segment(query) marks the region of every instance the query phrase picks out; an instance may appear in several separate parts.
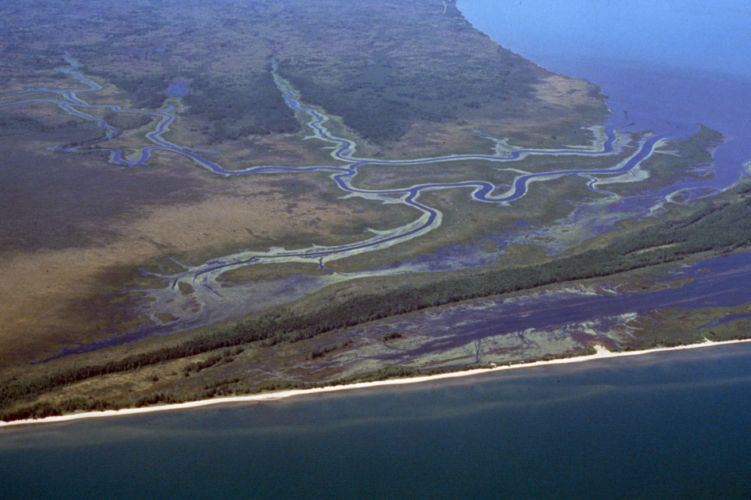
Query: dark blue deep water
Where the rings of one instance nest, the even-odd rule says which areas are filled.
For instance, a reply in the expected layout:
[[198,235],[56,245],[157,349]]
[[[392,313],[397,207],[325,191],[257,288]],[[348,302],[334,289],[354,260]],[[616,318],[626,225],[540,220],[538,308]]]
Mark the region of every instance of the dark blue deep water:
[[121,498],[125,497],[246,498],[747,498],[751,497],[751,345],[743,344],[578,364],[535,368],[397,389],[380,389],[302,398],[287,401],[51,425],[0,431],[0,498]]

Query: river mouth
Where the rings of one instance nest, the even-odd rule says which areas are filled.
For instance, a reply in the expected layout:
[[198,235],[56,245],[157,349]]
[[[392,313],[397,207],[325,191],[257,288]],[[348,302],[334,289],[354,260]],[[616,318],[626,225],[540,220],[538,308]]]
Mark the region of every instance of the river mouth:
[[[534,53],[533,60],[567,75],[584,78],[597,84],[607,96],[611,113],[606,125],[609,134],[616,130],[634,133],[653,132],[655,138],[684,139],[696,133],[701,124],[715,129],[724,135],[725,141],[713,150],[707,176],[679,179],[667,186],[620,198],[604,211],[597,204],[580,206],[561,225],[581,226],[589,238],[615,229],[622,219],[651,215],[662,203],[687,205],[723,192],[746,175],[751,154],[751,114],[737,102],[751,102],[751,76],[737,64],[733,73],[715,72],[697,66],[689,67],[694,61],[657,59],[638,62],[631,60],[614,61],[609,54],[593,53],[590,45],[573,41],[548,53]],[[477,250],[477,243],[446,248],[405,263],[400,267],[386,266],[369,270],[369,273],[395,273],[449,271],[491,265],[497,261],[499,255]],[[540,241],[556,240],[555,230],[542,231],[519,226],[500,235],[494,235],[501,249],[509,244],[533,237]],[[338,279],[334,276],[325,278],[298,277],[274,284],[262,285],[282,288],[300,283],[304,293],[320,289]],[[495,37],[488,20],[471,15],[486,2],[458,1],[458,7],[474,25]],[[340,160],[354,157],[356,144],[344,141],[338,144],[331,154]],[[533,1],[508,14],[522,25],[532,22],[529,13],[535,9]],[[478,201],[498,201],[492,186],[479,184],[471,196]],[[514,192],[504,202],[512,202],[524,195],[530,178],[518,177]],[[514,30],[500,32],[497,41],[514,51],[515,47]],[[340,187],[349,190],[355,188],[347,171],[333,176]],[[292,88],[285,92],[288,105],[296,109],[305,109]],[[565,251],[567,243],[563,240],[548,243],[547,251],[550,256]],[[495,13],[518,8],[514,6],[493,7]],[[312,120],[326,124],[321,114],[311,113]],[[317,136],[326,137],[327,129],[316,130],[316,124],[312,126]],[[609,135],[604,151],[612,145],[613,137]],[[587,29],[573,27],[575,33],[586,33]],[[175,330],[175,325],[167,325],[163,331]],[[624,301],[623,313],[627,309],[631,299]],[[586,312],[575,317],[583,320]],[[320,283],[309,287],[311,280]],[[530,30],[539,28],[532,23]],[[419,164],[422,159],[409,162]],[[517,26],[519,32],[526,28]]]
[[[751,490],[749,410],[751,344],[740,344],[571,365],[549,366],[415,386],[302,397],[298,399],[3,430],[0,442],[0,496],[101,498],[103,490],[113,497],[163,496],[234,497],[303,498],[317,495],[336,498],[513,497],[741,498]],[[630,349],[639,342],[686,343],[686,331],[699,337],[747,335],[751,328],[751,252],[740,252],[607,278],[552,285],[541,289],[429,309],[280,346],[250,359],[251,346],[234,350],[196,377],[197,357],[155,375],[150,367],[125,381],[125,405],[136,389],[156,390],[189,382],[199,386],[272,368],[275,379],[308,382],[311,378],[331,376],[327,369],[406,364],[419,358],[427,369],[450,369],[545,356],[566,356],[596,344]],[[587,77],[584,58],[560,72],[586,77],[601,84],[611,98],[611,127],[637,132],[652,128],[659,137],[684,137],[696,131],[699,122],[717,129],[729,140],[715,151],[716,176],[703,182],[681,184],[671,201],[679,205],[721,192],[739,179],[750,157],[747,102],[751,102],[747,79],[672,69],[662,72],[656,62],[614,70],[599,59]],[[577,2],[614,20],[639,16],[649,25],[659,4],[615,7],[596,0]],[[714,9],[726,17],[727,6],[687,0],[662,30],[670,33],[691,7],[711,22]],[[652,194],[619,200],[613,210],[644,214],[653,206]],[[216,320],[224,307],[218,297],[193,324],[187,316],[170,327],[186,327]],[[748,35],[749,6],[738,3],[736,19],[725,31]],[[189,296],[194,276],[182,268],[168,293]],[[312,290],[331,275],[286,278],[298,290]],[[444,271],[455,255],[438,254],[424,265]],[[582,16],[580,31],[600,32],[605,23]],[[488,1],[502,19],[521,19],[500,10],[518,2]],[[657,38],[639,33],[637,21],[625,33],[656,44]],[[279,281],[260,293],[284,294],[285,282]],[[524,0],[519,7],[537,9],[546,0]],[[525,16],[545,32],[542,14]],[[734,50],[745,57],[751,52],[745,39]],[[84,397],[97,393],[85,390],[102,380],[85,380]],[[686,51],[703,36],[685,37]],[[200,293],[217,298],[209,283]],[[201,261],[204,270],[223,263]],[[166,324],[146,334],[165,334]],[[525,221],[515,230],[534,231]],[[139,156],[114,158],[137,162]]]
[[[90,75],[72,59],[56,70],[69,88],[45,87],[20,89],[2,96],[1,107],[51,106],[100,129],[99,137],[49,148],[55,154],[96,156],[124,169],[140,169],[166,155],[205,176],[228,184],[258,175],[309,176],[332,189],[320,198],[365,200],[376,205],[401,205],[411,214],[370,225],[370,214],[343,230],[341,224],[319,240],[287,233],[247,246],[247,240],[148,260],[124,290],[114,290],[112,303],[137,317],[123,326],[67,345],[46,361],[179,332],[186,335],[150,340],[151,345],[192,345],[191,336],[210,336],[197,355],[228,346],[210,342],[258,343],[258,357],[267,362],[280,351],[292,352],[279,370],[253,372],[260,377],[272,374],[294,385],[314,372],[317,383],[403,365],[426,372],[481,364],[577,355],[599,342],[615,348],[632,348],[627,337],[656,311],[715,309],[686,337],[671,334],[668,345],[719,329],[721,338],[731,338],[749,317],[740,309],[749,298],[736,281],[747,279],[746,262],[734,262],[732,273],[674,277],[666,289],[656,290],[651,267],[712,248],[721,251],[737,246],[682,247],[674,253],[649,254],[653,250],[671,250],[673,240],[622,251],[629,262],[611,266],[620,257],[593,252],[602,261],[581,263],[568,257],[586,258],[618,228],[640,230],[662,216],[687,212],[695,201],[719,194],[737,181],[744,163],[723,164],[724,154],[742,142],[688,121],[689,115],[667,115],[687,94],[676,93],[664,108],[648,104],[657,94],[647,89],[636,101],[622,104],[638,88],[611,95],[613,113],[608,124],[567,123],[542,132],[498,137],[471,123],[476,139],[448,153],[440,147],[432,154],[416,147],[414,156],[381,155],[324,108],[303,99],[304,82],[283,77],[272,55],[267,69],[273,93],[304,130],[293,139],[317,151],[310,163],[232,165],[222,162],[221,153],[195,148],[171,128],[180,126],[180,95],[171,95],[156,109],[126,108],[114,103],[124,96]],[[196,362],[165,376],[185,378],[221,363],[257,367],[255,355],[240,350]],[[648,290],[620,290],[577,280],[637,269]],[[284,316],[289,309],[315,324],[309,331],[285,330],[291,322],[255,333],[256,323]],[[626,68],[637,72],[628,85],[668,83],[680,73]],[[199,389],[207,394],[235,390],[217,375],[223,368],[200,376],[216,378]],[[286,202],[307,188],[302,181],[285,186],[280,179],[280,197]],[[561,84],[596,93],[592,86],[560,76],[547,76]],[[120,129],[108,121],[111,115],[137,115]],[[278,269],[262,278],[247,269],[268,266]],[[132,142],[113,142],[130,125]],[[593,111],[576,116],[599,121],[603,116]],[[253,389],[258,379],[236,377]],[[289,339],[293,347],[266,349]],[[738,188],[721,200],[744,196]],[[297,219],[291,203],[282,210]],[[386,283],[372,296],[370,285]],[[513,214],[489,219],[490,212]],[[474,297],[492,297],[478,306]],[[539,101],[549,103],[551,89]],[[295,265],[308,272],[290,272]],[[663,342],[657,330],[653,343]],[[374,326],[371,320],[390,317]],[[377,169],[389,170],[379,179]]]
[[[275,89],[308,135],[305,139],[325,149],[330,163],[303,166],[263,165],[236,169],[222,163],[213,152],[174,143],[166,138],[179,115],[179,99],[191,93],[190,81],[178,78],[166,83],[168,98],[158,110],[129,109],[117,105],[86,102],[107,85],[85,74],[82,66],[70,54],[65,58],[69,65],[56,70],[75,82],[75,89],[35,88],[15,92],[15,102],[1,102],[0,106],[52,103],[67,113],[101,128],[102,137],[90,143],[58,146],[57,152],[108,155],[110,163],[128,168],[145,166],[156,154],[174,155],[221,179],[274,173],[295,175],[309,173],[327,177],[344,196],[403,205],[418,215],[412,222],[383,230],[367,230],[363,239],[342,245],[315,244],[301,248],[278,246],[218,255],[199,263],[180,264],[177,273],[142,269],[146,279],[160,280],[165,287],[149,289],[134,288],[123,291],[139,298],[128,312],[139,318],[140,324],[119,336],[60,353],[84,352],[152,336],[165,335],[228,320],[295,301],[330,286],[354,280],[491,267],[507,257],[506,248],[529,244],[546,257],[559,255],[581,243],[615,229],[625,219],[651,215],[665,204],[687,204],[721,192],[738,180],[744,169],[742,159],[751,156],[750,147],[737,127],[745,114],[727,103],[747,95],[741,76],[721,83],[722,104],[706,92],[715,80],[696,74],[689,78],[677,71],[656,72],[652,67],[608,63],[571,49],[565,59],[555,59],[552,69],[575,76],[589,78],[610,95],[611,118],[603,128],[596,124],[579,131],[588,143],[545,148],[515,146],[507,137],[494,137],[477,129],[491,151],[450,154],[398,160],[371,157],[359,152],[357,140],[345,134],[326,110],[305,102],[300,91],[280,74],[274,56],[267,61]],[[513,225],[459,244],[429,247],[431,251],[401,259],[375,257],[372,266],[366,259],[356,260],[366,254],[382,255],[399,245],[412,245],[433,235],[446,224],[446,213],[430,204],[442,191],[459,191],[473,203],[497,206],[499,211],[521,201],[540,184],[570,181],[573,176],[586,183],[585,200],[565,214],[558,214],[546,227]],[[512,172],[516,162],[527,159],[598,158],[624,152],[629,147],[635,148],[624,162],[591,169],[572,167],[525,172],[517,169],[499,181],[465,177],[455,181],[425,180],[391,188],[365,187],[357,183],[360,171],[373,167],[406,167],[454,165],[465,161]],[[665,153],[665,139],[688,137],[704,121],[727,135],[729,141],[717,148],[705,175],[679,179],[655,190],[612,196],[609,206],[601,200],[618,192],[615,186],[650,178],[639,167],[658,151]],[[106,141],[122,132],[96,113],[105,109],[110,113],[140,117],[152,122],[145,136],[146,146],[130,150],[106,147]],[[229,283],[220,281],[223,273],[266,264],[316,265],[317,275],[299,274],[259,283]],[[526,23],[529,6],[521,5],[518,20]],[[484,29],[481,21],[468,15],[469,21]],[[712,99],[695,99],[701,92]],[[696,102],[692,107],[678,105],[684,102]],[[549,65],[543,54],[537,61]],[[513,36],[500,43],[514,43]],[[726,90],[735,84],[735,93]]]
[[548,69],[595,83],[608,98],[608,105],[612,112],[608,124],[613,127],[635,130],[650,130],[669,137],[685,136],[695,131],[699,123],[720,131],[729,140],[715,152],[716,178],[711,187],[721,190],[735,182],[747,172],[744,165],[751,157],[751,111],[737,103],[751,101],[751,70],[742,55],[751,52],[751,40],[743,29],[729,30],[731,26],[739,27],[751,14],[747,6],[731,1],[716,10],[695,1],[681,9],[672,9],[666,4],[643,5],[646,11],[627,9],[614,18],[611,11],[595,0],[553,5],[537,0],[498,5],[490,0],[458,0],[458,7],[471,23],[503,46],[535,61]]

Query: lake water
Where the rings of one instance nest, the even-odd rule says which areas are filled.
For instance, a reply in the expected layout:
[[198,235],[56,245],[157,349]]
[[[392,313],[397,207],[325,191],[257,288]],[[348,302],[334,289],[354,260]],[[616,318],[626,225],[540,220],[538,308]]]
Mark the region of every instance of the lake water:
[[[402,388],[349,392],[276,402],[4,430],[0,432],[0,498],[104,498],[156,496],[190,498],[349,498],[576,497],[640,498],[693,497],[750,498],[751,428],[751,345],[745,344],[666,354],[542,368]],[[613,111],[613,125],[682,136],[704,122],[734,139],[717,153],[718,185],[733,183],[751,154],[751,122],[747,103],[751,101],[751,8],[747,3],[686,0],[617,2],[605,0],[554,2],[547,0],[460,0],[459,7],[473,23],[505,46],[557,72],[586,78],[601,85]]]

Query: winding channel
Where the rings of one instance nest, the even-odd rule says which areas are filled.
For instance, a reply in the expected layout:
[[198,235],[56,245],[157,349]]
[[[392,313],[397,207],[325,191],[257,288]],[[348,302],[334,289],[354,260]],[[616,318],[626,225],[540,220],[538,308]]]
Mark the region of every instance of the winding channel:
[[[101,90],[102,86],[83,75],[76,60],[66,57],[69,67],[57,69],[80,83],[80,87],[69,89],[35,88],[2,94],[0,98],[21,98],[7,102],[0,102],[0,107],[20,106],[37,103],[54,104],[68,114],[97,124],[104,132],[104,137],[92,140],[86,146],[76,145],[55,146],[52,150],[74,153],[108,151],[110,162],[126,167],[145,165],[154,151],[168,151],[184,157],[210,172],[225,177],[272,173],[328,172],[333,182],[348,196],[357,196],[386,203],[400,203],[418,210],[421,214],[417,219],[403,226],[384,231],[371,230],[372,236],[361,241],[336,246],[316,246],[295,250],[272,248],[266,251],[244,251],[209,260],[197,266],[179,265],[184,269],[174,274],[145,273],[161,278],[170,284],[168,288],[138,290],[152,301],[142,307],[157,325],[180,321],[185,324],[208,318],[205,310],[213,300],[222,299],[227,292],[219,286],[217,278],[226,271],[252,264],[294,262],[314,262],[324,269],[327,262],[367,252],[381,250],[422,236],[442,225],[442,212],[420,202],[419,197],[424,192],[451,189],[468,189],[472,199],[478,202],[506,205],[524,197],[534,182],[555,180],[568,176],[580,176],[589,181],[587,185],[592,192],[607,193],[597,188],[599,177],[617,176],[630,172],[651,155],[663,144],[663,139],[655,136],[642,136],[633,153],[610,168],[558,170],[530,173],[511,168],[504,169],[516,175],[509,186],[499,186],[483,180],[468,180],[457,182],[434,182],[384,190],[359,188],[352,184],[361,167],[373,165],[390,166],[409,166],[461,161],[487,162],[500,165],[516,162],[531,155],[596,157],[615,155],[623,151],[623,142],[613,129],[591,128],[594,138],[590,145],[567,147],[563,149],[532,149],[511,147],[506,141],[487,137],[496,143],[496,154],[461,154],[401,160],[391,160],[357,157],[355,141],[334,135],[325,125],[329,119],[323,112],[304,104],[298,92],[277,73],[276,63],[272,61],[273,78],[287,106],[308,121],[304,124],[312,133],[306,139],[321,141],[332,149],[331,156],[338,164],[294,167],[267,165],[235,170],[228,169],[204,156],[205,151],[176,145],[163,137],[176,118],[174,106],[168,104],[157,110],[127,109],[115,104],[90,104],[80,96]],[[126,154],[124,150],[92,146],[116,137],[121,132],[106,121],[87,111],[106,110],[116,113],[144,116],[156,121],[156,127],[144,135],[152,144]],[[191,293],[194,312],[174,320],[159,319],[157,315],[181,296],[178,285],[182,282],[207,293]],[[338,279],[350,279],[375,273],[361,272],[349,275],[339,274]],[[54,96],[23,98],[30,94],[50,94]]]

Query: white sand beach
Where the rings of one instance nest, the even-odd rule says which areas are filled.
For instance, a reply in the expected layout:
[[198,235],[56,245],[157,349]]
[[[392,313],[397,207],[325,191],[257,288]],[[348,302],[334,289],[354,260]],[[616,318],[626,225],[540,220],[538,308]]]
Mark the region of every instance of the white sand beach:
[[297,389],[239,396],[223,397],[180,403],[151,406],[147,407],[75,413],[38,419],[31,419],[12,421],[0,421],[0,428],[6,428],[26,425],[68,422],[77,420],[142,414],[199,408],[224,404],[239,403],[268,402],[306,395],[382,387],[424,383],[445,379],[452,379],[512,370],[536,367],[577,363],[613,358],[644,355],[665,352],[679,351],[751,342],[751,339],[712,342],[709,340],[699,343],[673,347],[664,347],[641,350],[612,352],[600,345],[595,345],[595,354],[533,362],[521,363],[437,374],[340,385],[334,385],[308,389]]

